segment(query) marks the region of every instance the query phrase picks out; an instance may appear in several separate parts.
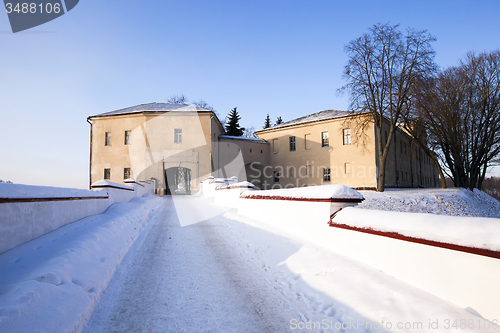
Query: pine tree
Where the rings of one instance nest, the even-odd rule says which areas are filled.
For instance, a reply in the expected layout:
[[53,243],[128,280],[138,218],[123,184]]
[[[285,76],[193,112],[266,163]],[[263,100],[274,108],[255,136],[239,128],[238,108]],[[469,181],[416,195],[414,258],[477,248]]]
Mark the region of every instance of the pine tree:
[[236,106],[235,108],[231,110],[231,111],[227,117],[228,120],[225,126],[225,134],[231,136],[242,136],[245,130],[245,128],[244,128],[239,125],[239,121],[241,118],[238,114]]
[[280,115],[277,119],[276,124],[277,125],[278,125],[282,123],[283,123],[283,121]]
[[270,118],[269,114],[267,114],[267,116],[265,120],[265,124],[263,128],[265,129],[271,127]]

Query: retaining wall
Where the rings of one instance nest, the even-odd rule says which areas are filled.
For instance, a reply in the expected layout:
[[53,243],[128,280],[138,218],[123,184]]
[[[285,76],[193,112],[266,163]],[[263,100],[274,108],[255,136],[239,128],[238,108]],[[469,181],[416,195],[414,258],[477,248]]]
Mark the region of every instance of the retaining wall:
[[91,215],[102,214],[111,204],[119,202],[127,202],[134,198],[153,193],[155,184],[151,181],[134,184],[127,186],[106,181],[100,181],[91,187],[98,191],[77,190],[71,189],[13,184],[1,184],[0,199],[0,254],[26,242],[41,236],[69,223]]

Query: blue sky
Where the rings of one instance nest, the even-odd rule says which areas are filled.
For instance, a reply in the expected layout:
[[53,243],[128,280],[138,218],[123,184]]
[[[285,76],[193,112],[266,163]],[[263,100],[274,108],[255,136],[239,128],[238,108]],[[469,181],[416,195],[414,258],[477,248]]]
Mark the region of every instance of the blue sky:
[[174,94],[184,94],[191,100],[203,99],[213,106],[223,118],[234,106],[239,108],[242,126],[261,128],[268,112],[273,120],[280,116],[287,120],[326,109],[348,109],[347,96],[338,96],[335,91],[343,85],[342,71],[347,59],[343,49],[345,44],[358,37],[376,23],[400,24],[402,28],[426,29],[438,39],[434,44],[437,64],[442,67],[454,65],[469,51],[490,51],[500,47],[500,1],[314,1],[180,1],[80,0],[79,4],[70,12],[55,20],[24,32],[12,34],[6,13],[0,13],[0,179],[21,183],[84,188],[88,186],[89,128],[86,118],[91,115],[148,102],[163,102]]

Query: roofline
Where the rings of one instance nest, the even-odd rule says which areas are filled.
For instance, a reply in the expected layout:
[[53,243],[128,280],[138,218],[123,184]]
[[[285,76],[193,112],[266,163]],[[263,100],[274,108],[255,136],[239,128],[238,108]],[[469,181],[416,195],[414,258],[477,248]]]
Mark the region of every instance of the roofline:
[[[222,134],[218,137],[222,140],[226,139],[227,140],[237,140],[249,142],[263,144],[265,144],[270,143],[267,140],[259,138],[240,137],[230,136]],[[255,139],[253,140],[248,140],[250,139]]]
[[[144,110],[146,111],[139,111],[131,112],[116,114],[98,115],[88,116],[87,119],[99,118],[114,117],[124,116],[137,115],[157,114],[161,114],[169,112],[178,113],[212,113],[216,116],[217,120],[218,118],[213,111],[209,110],[200,110],[186,111],[168,110],[152,111],[148,111]],[[220,119],[219,122],[220,124]]]
[[331,121],[343,118],[357,116],[371,113],[369,112],[360,112],[362,113],[354,114],[350,114],[342,116],[332,118],[316,120],[313,120],[305,122],[283,126],[276,128],[271,127],[266,129],[259,130],[254,132],[255,134],[268,133],[266,132],[278,131],[283,129],[287,129],[291,127],[298,126],[296,127],[307,125],[314,123],[318,123],[322,122]]

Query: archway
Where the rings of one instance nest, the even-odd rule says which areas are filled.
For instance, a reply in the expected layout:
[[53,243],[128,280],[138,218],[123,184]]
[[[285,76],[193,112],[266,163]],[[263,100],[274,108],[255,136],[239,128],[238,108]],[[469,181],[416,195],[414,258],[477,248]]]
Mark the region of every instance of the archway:
[[166,195],[191,195],[191,169],[183,167],[172,167],[165,170],[165,175],[164,173],[166,188]]

